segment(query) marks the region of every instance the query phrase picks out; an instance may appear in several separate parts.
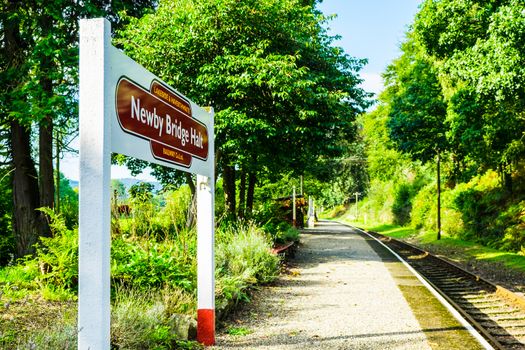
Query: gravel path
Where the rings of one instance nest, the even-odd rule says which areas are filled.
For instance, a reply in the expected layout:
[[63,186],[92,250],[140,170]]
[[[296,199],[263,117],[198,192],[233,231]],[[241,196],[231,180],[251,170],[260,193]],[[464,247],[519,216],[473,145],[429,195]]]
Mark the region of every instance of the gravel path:
[[302,244],[294,261],[295,267],[290,274],[280,277],[274,286],[262,289],[233,322],[233,326],[242,331],[249,331],[247,335],[218,334],[216,349],[422,349],[430,349],[425,335],[384,263],[363,237],[354,233],[347,227],[332,223],[322,223],[314,230],[310,230],[300,236]]

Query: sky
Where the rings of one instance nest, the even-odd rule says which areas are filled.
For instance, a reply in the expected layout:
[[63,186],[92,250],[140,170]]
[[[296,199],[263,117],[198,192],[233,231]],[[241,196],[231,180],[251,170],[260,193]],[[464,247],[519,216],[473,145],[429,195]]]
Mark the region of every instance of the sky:
[[339,34],[342,38],[336,44],[344,49],[347,54],[354,57],[368,59],[368,64],[361,69],[360,76],[365,80],[362,86],[366,91],[377,93],[381,91],[383,86],[381,75],[391,61],[400,55],[399,47],[405,36],[407,30],[412,22],[422,0],[325,0],[318,6],[325,15],[334,14],[338,16],[330,22],[329,26],[331,35]]
[[[318,7],[326,15],[338,15],[329,24],[329,34],[342,36],[335,44],[343,48],[347,54],[354,57],[368,59],[368,64],[363,67],[359,74],[364,81],[361,86],[368,92],[379,93],[383,87],[381,75],[390,62],[400,55],[399,47],[404,38],[406,32],[414,17],[422,0],[324,0]],[[79,180],[79,162],[78,155],[67,154],[61,162],[61,170],[68,179]],[[131,178],[132,176],[126,168],[121,166],[112,166],[111,178]],[[156,181],[152,176],[147,173],[139,175],[137,179],[148,181]],[[71,145],[78,148],[78,139]]]

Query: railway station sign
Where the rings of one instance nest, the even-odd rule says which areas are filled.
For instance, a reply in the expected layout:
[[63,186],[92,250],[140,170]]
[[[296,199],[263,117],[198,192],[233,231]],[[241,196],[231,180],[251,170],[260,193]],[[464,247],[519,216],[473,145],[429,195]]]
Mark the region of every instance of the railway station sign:
[[206,345],[211,345],[215,342],[214,217],[214,184],[215,174],[213,109],[205,110],[111,45],[111,30],[109,22],[104,19],[82,19],[80,24],[79,88],[80,171],[79,192],[79,251],[78,350],[110,350],[110,250],[111,242],[110,191],[111,153],[118,153],[172,168],[196,174],[197,218],[197,340]]
[[117,84],[116,97],[116,110],[118,123],[123,131],[149,141],[152,156],[157,159],[185,167],[190,167],[193,157],[206,161],[208,157],[208,133],[206,125],[196,119],[192,118],[192,111],[190,103],[183,97],[160,82],[153,80],[149,91],[125,77],[121,77]]
[[109,45],[106,51],[109,61],[109,66],[106,72],[108,102],[112,104],[107,111],[111,114],[111,137],[112,151],[118,153],[189,172],[209,176],[214,163],[210,156],[213,145],[213,118],[211,114],[174,89],[113,46]]

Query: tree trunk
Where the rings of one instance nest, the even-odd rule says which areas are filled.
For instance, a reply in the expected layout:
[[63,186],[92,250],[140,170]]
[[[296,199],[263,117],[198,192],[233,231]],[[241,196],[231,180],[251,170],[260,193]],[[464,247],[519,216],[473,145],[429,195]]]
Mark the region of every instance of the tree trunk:
[[195,221],[196,211],[196,187],[191,174],[186,172],[185,173],[186,181],[189,187],[190,187],[191,197],[190,202],[188,208],[187,215],[186,228],[190,228],[194,225]]
[[246,205],[246,210],[247,214],[251,214],[253,209],[254,196],[254,192],[256,183],[256,173],[254,172],[250,172],[248,178],[248,187]]
[[54,208],[54,194],[55,188],[54,184],[53,163],[53,124],[51,116],[47,116],[39,123],[39,176],[40,198],[40,206],[45,207]]
[[236,197],[235,174],[235,168],[232,166],[227,166],[227,165],[223,167],[223,187],[225,199],[225,203],[226,209],[228,214],[232,215],[236,215]]
[[[40,203],[37,173],[31,154],[30,128],[26,128],[15,119],[9,122],[10,130],[10,146],[13,170],[12,183],[13,209],[12,227],[15,240],[17,258],[34,252],[34,244],[38,241],[41,216],[36,210]],[[4,88],[5,95],[17,95],[16,91],[21,83],[23,76],[27,73],[24,66],[27,44],[21,37],[19,29],[20,25],[19,16],[7,16],[2,28],[4,45],[6,71],[10,72],[9,80]],[[18,1],[8,1],[6,7],[6,14],[14,14],[20,5]],[[8,108],[16,107],[15,111],[21,111],[19,106],[9,105],[3,107]]]
[[36,168],[31,157],[30,135],[30,131],[21,125],[16,121],[11,121],[11,138],[12,160],[14,168],[13,181],[13,207],[14,211],[13,220],[13,228],[16,244],[16,252],[18,257],[22,257],[28,254],[34,253],[34,244],[36,243],[41,232],[39,232],[41,217],[36,210],[40,203]]
[[238,217],[243,218],[245,213],[245,209],[246,191],[246,173],[243,169],[240,174],[239,198],[238,213]]
[[[39,178],[40,200],[40,207],[54,208],[54,197],[55,193],[53,167],[53,114],[47,114],[42,116],[42,118],[39,123]],[[53,70],[53,62],[48,54],[42,54],[40,61],[40,69],[41,73],[40,81],[42,92],[43,104],[53,97],[54,93],[53,88],[53,82],[51,78]],[[46,38],[49,34],[53,24],[53,17],[44,14],[40,19],[40,25],[42,29],[42,35]],[[43,219],[41,223],[42,225],[41,230],[44,236],[51,236],[51,231],[48,224],[49,220],[47,214],[41,213]]]

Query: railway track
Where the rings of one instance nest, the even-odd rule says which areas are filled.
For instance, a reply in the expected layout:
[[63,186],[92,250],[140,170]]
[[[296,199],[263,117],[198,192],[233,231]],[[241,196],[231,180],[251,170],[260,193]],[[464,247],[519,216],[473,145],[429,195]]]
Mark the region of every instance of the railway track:
[[525,350],[525,303],[524,299],[501,287],[493,284],[447,261],[409,244],[372,232],[367,232],[378,239],[399,255],[418,272],[483,336],[493,345],[495,349]]

